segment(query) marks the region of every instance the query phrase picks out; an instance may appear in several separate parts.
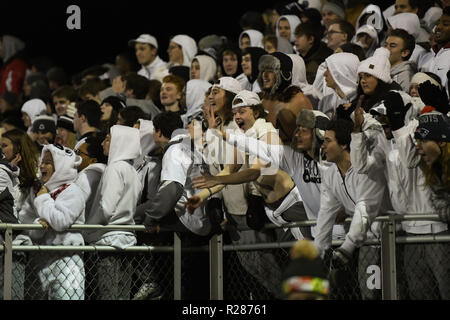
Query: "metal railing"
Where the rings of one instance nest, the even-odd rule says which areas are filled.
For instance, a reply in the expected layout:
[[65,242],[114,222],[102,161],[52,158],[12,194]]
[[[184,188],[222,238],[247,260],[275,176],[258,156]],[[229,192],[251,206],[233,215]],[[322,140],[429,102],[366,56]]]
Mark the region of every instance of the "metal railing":
[[[0,248],[4,254],[3,299],[8,300],[12,299],[13,252],[69,252],[98,253],[109,252],[134,254],[143,253],[164,253],[173,255],[173,299],[178,300],[182,299],[182,252],[197,251],[209,252],[209,291],[211,300],[221,300],[230,298],[224,294],[228,283],[224,283],[224,279],[230,271],[225,267],[226,261],[223,256],[232,253],[236,254],[244,252],[275,250],[282,250],[284,255],[280,259],[288,262],[289,258],[285,250],[291,247],[296,241],[246,244],[225,244],[223,235],[214,235],[209,242],[209,247],[200,247],[187,249],[183,248],[180,238],[174,232],[173,245],[167,246],[133,246],[122,250],[107,246],[88,245],[82,246],[73,246],[13,245],[13,230],[34,230],[43,229],[41,225],[34,224],[30,225],[22,224],[0,224],[0,229],[5,231],[4,244]],[[377,217],[376,221],[383,222],[380,239],[371,239],[366,241],[364,245],[371,246],[377,245],[381,247],[381,284],[382,300],[398,300],[398,277],[396,249],[398,244],[422,243],[450,242],[450,236],[398,236],[396,230],[396,222],[410,220],[440,220],[437,214],[412,215],[396,215],[388,211],[388,215]],[[69,230],[113,230],[144,231],[146,227],[137,225],[129,226],[73,225]],[[281,228],[288,228],[308,226],[314,226],[317,221],[305,221],[303,222],[295,222],[280,226],[269,224],[265,225],[266,230]],[[235,262],[236,268],[234,276],[239,276],[241,266]],[[336,240],[331,245],[336,246],[342,244],[343,240]],[[236,294],[233,298],[240,298]],[[238,229],[242,231],[251,229]],[[351,222],[350,218],[345,222]],[[246,296],[241,299],[249,298]]]

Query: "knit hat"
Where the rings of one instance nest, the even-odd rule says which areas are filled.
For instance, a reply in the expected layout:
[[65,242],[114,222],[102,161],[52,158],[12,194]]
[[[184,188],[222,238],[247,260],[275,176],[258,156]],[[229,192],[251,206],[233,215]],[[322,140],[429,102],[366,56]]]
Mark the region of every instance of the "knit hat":
[[112,106],[114,111],[118,113],[120,112],[122,108],[126,108],[127,107],[125,102],[121,99],[115,96],[109,96],[103,100],[101,104],[108,103]]
[[158,43],[155,37],[149,34],[141,34],[137,39],[133,39],[128,41],[128,45],[131,46],[132,46],[136,43],[144,43],[149,44],[155,47],[156,48],[158,48]]
[[[313,130],[313,138],[312,147],[314,158],[317,162],[319,159],[320,147],[325,135],[325,131],[330,120],[329,117],[320,111],[316,110],[302,109],[298,115],[297,114],[296,125],[301,127],[308,128]],[[296,139],[294,134],[293,143],[293,147],[296,148]]]
[[357,72],[359,74],[363,72],[369,74],[386,83],[391,83],[392,81],[390,74],[391,65],[389,61],[390,51],[383,47],[379,47],[381,48],[376,49],[372,56],[362,61],[359,66]]
[[341,0],[328,0],[322,7],[322,12],[326,11],[330,11],[334,13],[340,17],[341,19],[345,19],[345,7]]
[[268,93],[272,95],[273,94],[281,92],[290,85],[292,81],[292,77],[293,63],[291,58],[287,55],[283,53],[279,52],[274,52],[274,53],[261,56],[258,66],[259,71],[258,80],[259,87],[263,89],[263,81],[262,76],[264,71],[271,71],[275,73],[275,82],[274,84]]
[[56,134],[56,124],[55,119],[51,116],[45,115],[41,115],[36,117],[32,123],[32,132],[38,133],[37,132],[45,133],[50,132],[54,134]]
[[177,65],[179,66],[174,66],[170,67],[169,72],[169,74],[171,74],[181,78],[182,79],[186,82],[189,81],[190,77],[190,68],[186,66],[185,66]]
[[73,125],[73,118],[64,115],[59,117],[58,118],[56,126],[58,128],[63,128],[71,132],[75,133]]
[[233,100],[232,105],[232,109],[243,107],[247,107],[252,106],[259,105],[262,103],[257,93],[250,91],[246,90],[242,90],[237,94]]
[[419,116],[419,124],[416,129],[414,137],[418,140],[432,140],[438,142],[450,142],[450,119],[445,115],[439,112],[435,111],[430,111],[432,112],[425,113]]
[[427,81],[430,81],[431,83],[432,84],[439,87],[439,89],[442,89],[442,86],[434,79],[427,74],[422,72],[419,72],[415,74],[414,75],[409,83],[414,84],[419,84],[419,85]]
[[222,36],[223,37],[214,34],[203,37],[199,40],[198,45],[199,47],[203,47],[203,51],[206,48],[213,48],[216,50],[218,50],[222,45],[225,42],[226,38]]
[[26,131],[27,129],[24,125],[23,120],[22,120],[20,111],[14,110],[13,111],[9,110],[3,113],[3,120],[1,121],[2,125],[4,123],[9,124],[21,130]]
[[283,272],[282,277],[282,288],[284,294],[288,295],[294,292],[314,293],[323,296],[327,296],[329,292],[329,283],[327,271],[324,264],[312,242],[307,240],[299,240],[291,250],[292,260]]
[[221,77],[218,81],[220,82],[215,84],[214,84],[212,88],[217,87],[235,94],[238,94],[242,89],[241,85],[238,80],[235,79],[231,77]]

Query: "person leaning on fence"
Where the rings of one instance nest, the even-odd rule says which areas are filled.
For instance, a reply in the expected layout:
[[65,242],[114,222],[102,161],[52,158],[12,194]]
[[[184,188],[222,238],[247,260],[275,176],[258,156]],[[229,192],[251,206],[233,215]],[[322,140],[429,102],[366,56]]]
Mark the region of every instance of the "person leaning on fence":
[[[84,242],[81,233],[73,230],[67,230],[74,224],[84,224],[84,216],[85,204],[81,189],[74,182],[77,176],[77,166],[81,163],[81,159],[71,150],[58,145],[49,145],[43,147],[40,166],[41,180],[33,189],[28,196],[19,213],[19,222],[26,224],[34,223],[42,225],[43,229],[27,231],[34,244],[43,245],[83,246]],[[85,277],[84,264],[80,254],[69,252],[52,253],[38,252],[33,254],[31,260],[33,271],[38,276],[38,288],[33,287],[31,294],[36,294],[33,299],[84,300],[84,281]]]
[[[115,225],[134,225],[133,217],[141,192],[142,187],[136,171],[132,165],[132,161],[138,157],[141,152],[139,138],[139,133],[137,129],[114,124],[102,144],[104,155],[108,155],[108,161],[96,191],[91,210],[86,215],[86,224]],[[115,252],[102,254],[98,263],[98,280],[99,290],[97,299],[102,300],[129,299],[132,273],[130,259],[122,252]],[[136,238],[133,232],[124,230],[89,230],[84,233],[85,240],[91,244],[109,246],[119,249],[124,249],[136,244]]]
[[[191,213],[186,210],[184,206],[187,199],[195,193],[192,182],[192,177],[197,176],[207,168],[203,163],[203,156],[193,142],[194,138],[194,131],[193,126],[198,124],[193,121],[188,125],[189,136],[183,128],[183,122],[178,114],[171,112],[164,112],[153,118],[154,132],[154,140],[157,145],[163,148],[164,155],[162,161],[162,167],[159,187],[157,192],[152,199],[145,211],[145,217],[144,224],[148,232],[159,232],[161,227],[177,232],[182,241],[182,246],[192,246],[207,245],[212,233],[211,223],[203,206]],[[203,256],[200,254],[188,253],[184,264],[188,277],[183,288],[182,297],[192,299],[207,299],[207,281],[205,277],[207,262],[202,260]],[[197,261],[192,259],[197,256]]]
[[[331,245],[332,228],[339,211],[344,208],[346,214],[352,216],[352,221],[343,244],[331,252],[331,268],[336,269],[344,269],[352,275],[341,288],[335,288],[338,290],[355,286],[349,280],[357,275],[351,269],[356,266],[356,259],[358,255],[357,248],[361,247],[368,236],[368,229],[376,236],[379,230],[372,230],[371,226],[374,219],[379,213],[386,210],[385,205],[390,202],[385,197],[385,186],[379,176],[371,176],[360,174],[352,167],[350,156],[351,133],[353,129],[353,122],[343,119],[338,119],[329,122],[324,138],[323,148],[327,161],[334,163],[322,174],[321,202],[317,222],[317,235],[315,239],[315,244],[324,256]],[[361,256],[358,264],[359,268],[358,273],[366,273],[366,262]],[[361,281],[360,286],[361,292],[364,296],[366,281]]]

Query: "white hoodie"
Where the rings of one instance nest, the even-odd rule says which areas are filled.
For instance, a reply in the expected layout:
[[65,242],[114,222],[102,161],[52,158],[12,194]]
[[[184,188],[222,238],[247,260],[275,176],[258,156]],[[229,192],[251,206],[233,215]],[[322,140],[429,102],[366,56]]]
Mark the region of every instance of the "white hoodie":
[[195,115],[200,112],[205,100],[205,94],[212,85],[208,82],[203,80],[197,79],[191,79],[186,84],[186,104],[187,110],[185,114],[181,115],[181,117],[185,127],[187,126],[187,119],[191,116]]
[[279,17],[276,23],[276,36],[279,37],[280,37],[280,35],[278,29],[279,24],[281,19],[287,19],[289,23],[291,32],[289,41],[293,44],[295,40],[295,36],[294,32],[296,28],[301,22],[301,20],[295,15],[284,15]]
[[183,65],[189,67],[191,66],[192,59],[193,59],[197,52],[197,45],[194,39],[186,35],[182,34],[181,35],[177,35],[170,40],[182,47],[183,59]]
[[369,18],[367,19],[365,24],[374,27],[377,33],[379,34],[383,29],[384,24],[383,21],[381,10],[379,6],[372,4],[367,5],[360,14],[357,20],[355,29],[357,30],[364,25],[360,22],[361,17],[365,15],[366,14],[370,14]]
[[151,80],[155,79],[161,82],[164,77],[168,72],[167,67],[167,63],[164,61],[158,56],[157,55],[153,62],[146,66],[142,65],[141,66],[142,68],[138,71],[138,75],[140,75],[146,77],[146,78]]
[[351,53],[344,52],[333,54],[327,58],[325,60],[326,65],[333,79],[339,87],[346,97],[342,98],[333,90],[333,93],[322,98],[317,109],[321,111],[331,118],[332,118],[337,108],[340,104],[352,102],[356,98],[358,83],[358,74],[357,72],[360,62],[357,56]]
[[206,81],[213,81],[217,71],[217,65],[214,59],[207,55],[198,55],[192,60],[196,59],[198,62],[200,66],[200,79]]
[[[134,224],[133,216],[140,196],[142,187],[136,171],[132,165],[132,161],[140,156],[141,152],[139,130],[134,128],[119,125],[115,125],[110,129],[111,139],[107,166],[101,178],[94,200],[94,205],[86,220],[86,224],[119,225],[130,225]],[[87,242],[99,245],[108,245],[120,248],[124,248],[136,244],[136,239],[133,233],[128,231],[98,231],[86,231],[85,238]]]
[[[83,237],[79,231],[66,231],[74,224],[84,224],[85,220],[84,214],[85,210],[85,203],[83,194],[81,189],[74,183],[77,176],[77,172],[76,168],[81,162],[81,158],[75,155],[71,149],[65,148],[62,150],[55,146],[50,144],[44,146],[41,155],[41,161],[44,154],[48,151],[52,154],[54,165],[54,172],[47,183],[45,185],[50,193],[45,193],[36,197],[33,190],[31,190],[19,214],[19,219],[20,223],[28,224],[37,223],[39,219],[43,219],[47,221],[50,227],[48,230],[32,230],[27,233],[36,244],[51,245],[84,245]],[[50,196],[64,185],[69,185],[57,195],[55,200]]]
[[303,94],[312,98],[318,100],[322,98],[321,94],[311,85],[307,81],[305,64],[303,59],[300,55],[296,54],[287,54],[291,59],[293,63],[292,76],[292,85],[295,85],[301,88]]
[[[32,123],[36,117],[40,115],[44,112],[46,111],[46,106],[44,102],[40,99],[31,99],[24,103],[21,109],[21,111],[26,113],[30,118],[31,122]],[[28,129],[29,133],[31,130],[31,125]]]
[[263,38],[264,36],[260,31],[252,29],[242,31],[239,37],[239,46],[242,50],[241,44],[241,40],[244,35],[246,35],[249,37],[250,41],[250,46],[253,47],[257,47],[264,48],[263,42]]
[[[382,131],[376,136],[377,140],[375,147],[369,149],[365,132],[358,133],[352,133],[351,146],[351,160],[356,170],[360,173],[379,172],[383,172],[387,184],[392,205],[395,211],[399,214],[421,214],[434,212],[431,201],[430,188],[425,186],[425,178],[422,172],[419,168],[409,168],[402,163],[399,154],[399,145],[396,141],[396,139],[388,140]],[[407,232],[417,234],[437,233],[446,230],[446,225],[438,221],[402,221],[402,227]],[[405,135],[414,128],[409,125],[397,131],[394,135],[399,136]]]

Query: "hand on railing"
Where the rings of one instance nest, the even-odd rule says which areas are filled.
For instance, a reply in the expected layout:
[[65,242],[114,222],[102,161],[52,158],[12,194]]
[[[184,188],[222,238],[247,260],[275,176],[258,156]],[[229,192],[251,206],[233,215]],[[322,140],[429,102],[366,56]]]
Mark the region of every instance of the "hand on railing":
[[196,195],[193,196],[187,199],[187,201],[185,204],[185,206],[188,212],[191,214],[202,204],[203,200],[202,198]]
[[39,224],[41,224],[44,228],[44,229],[48,230],[51,229],[50,225],[48,223],[45,219],[40,219],[38,220]]

